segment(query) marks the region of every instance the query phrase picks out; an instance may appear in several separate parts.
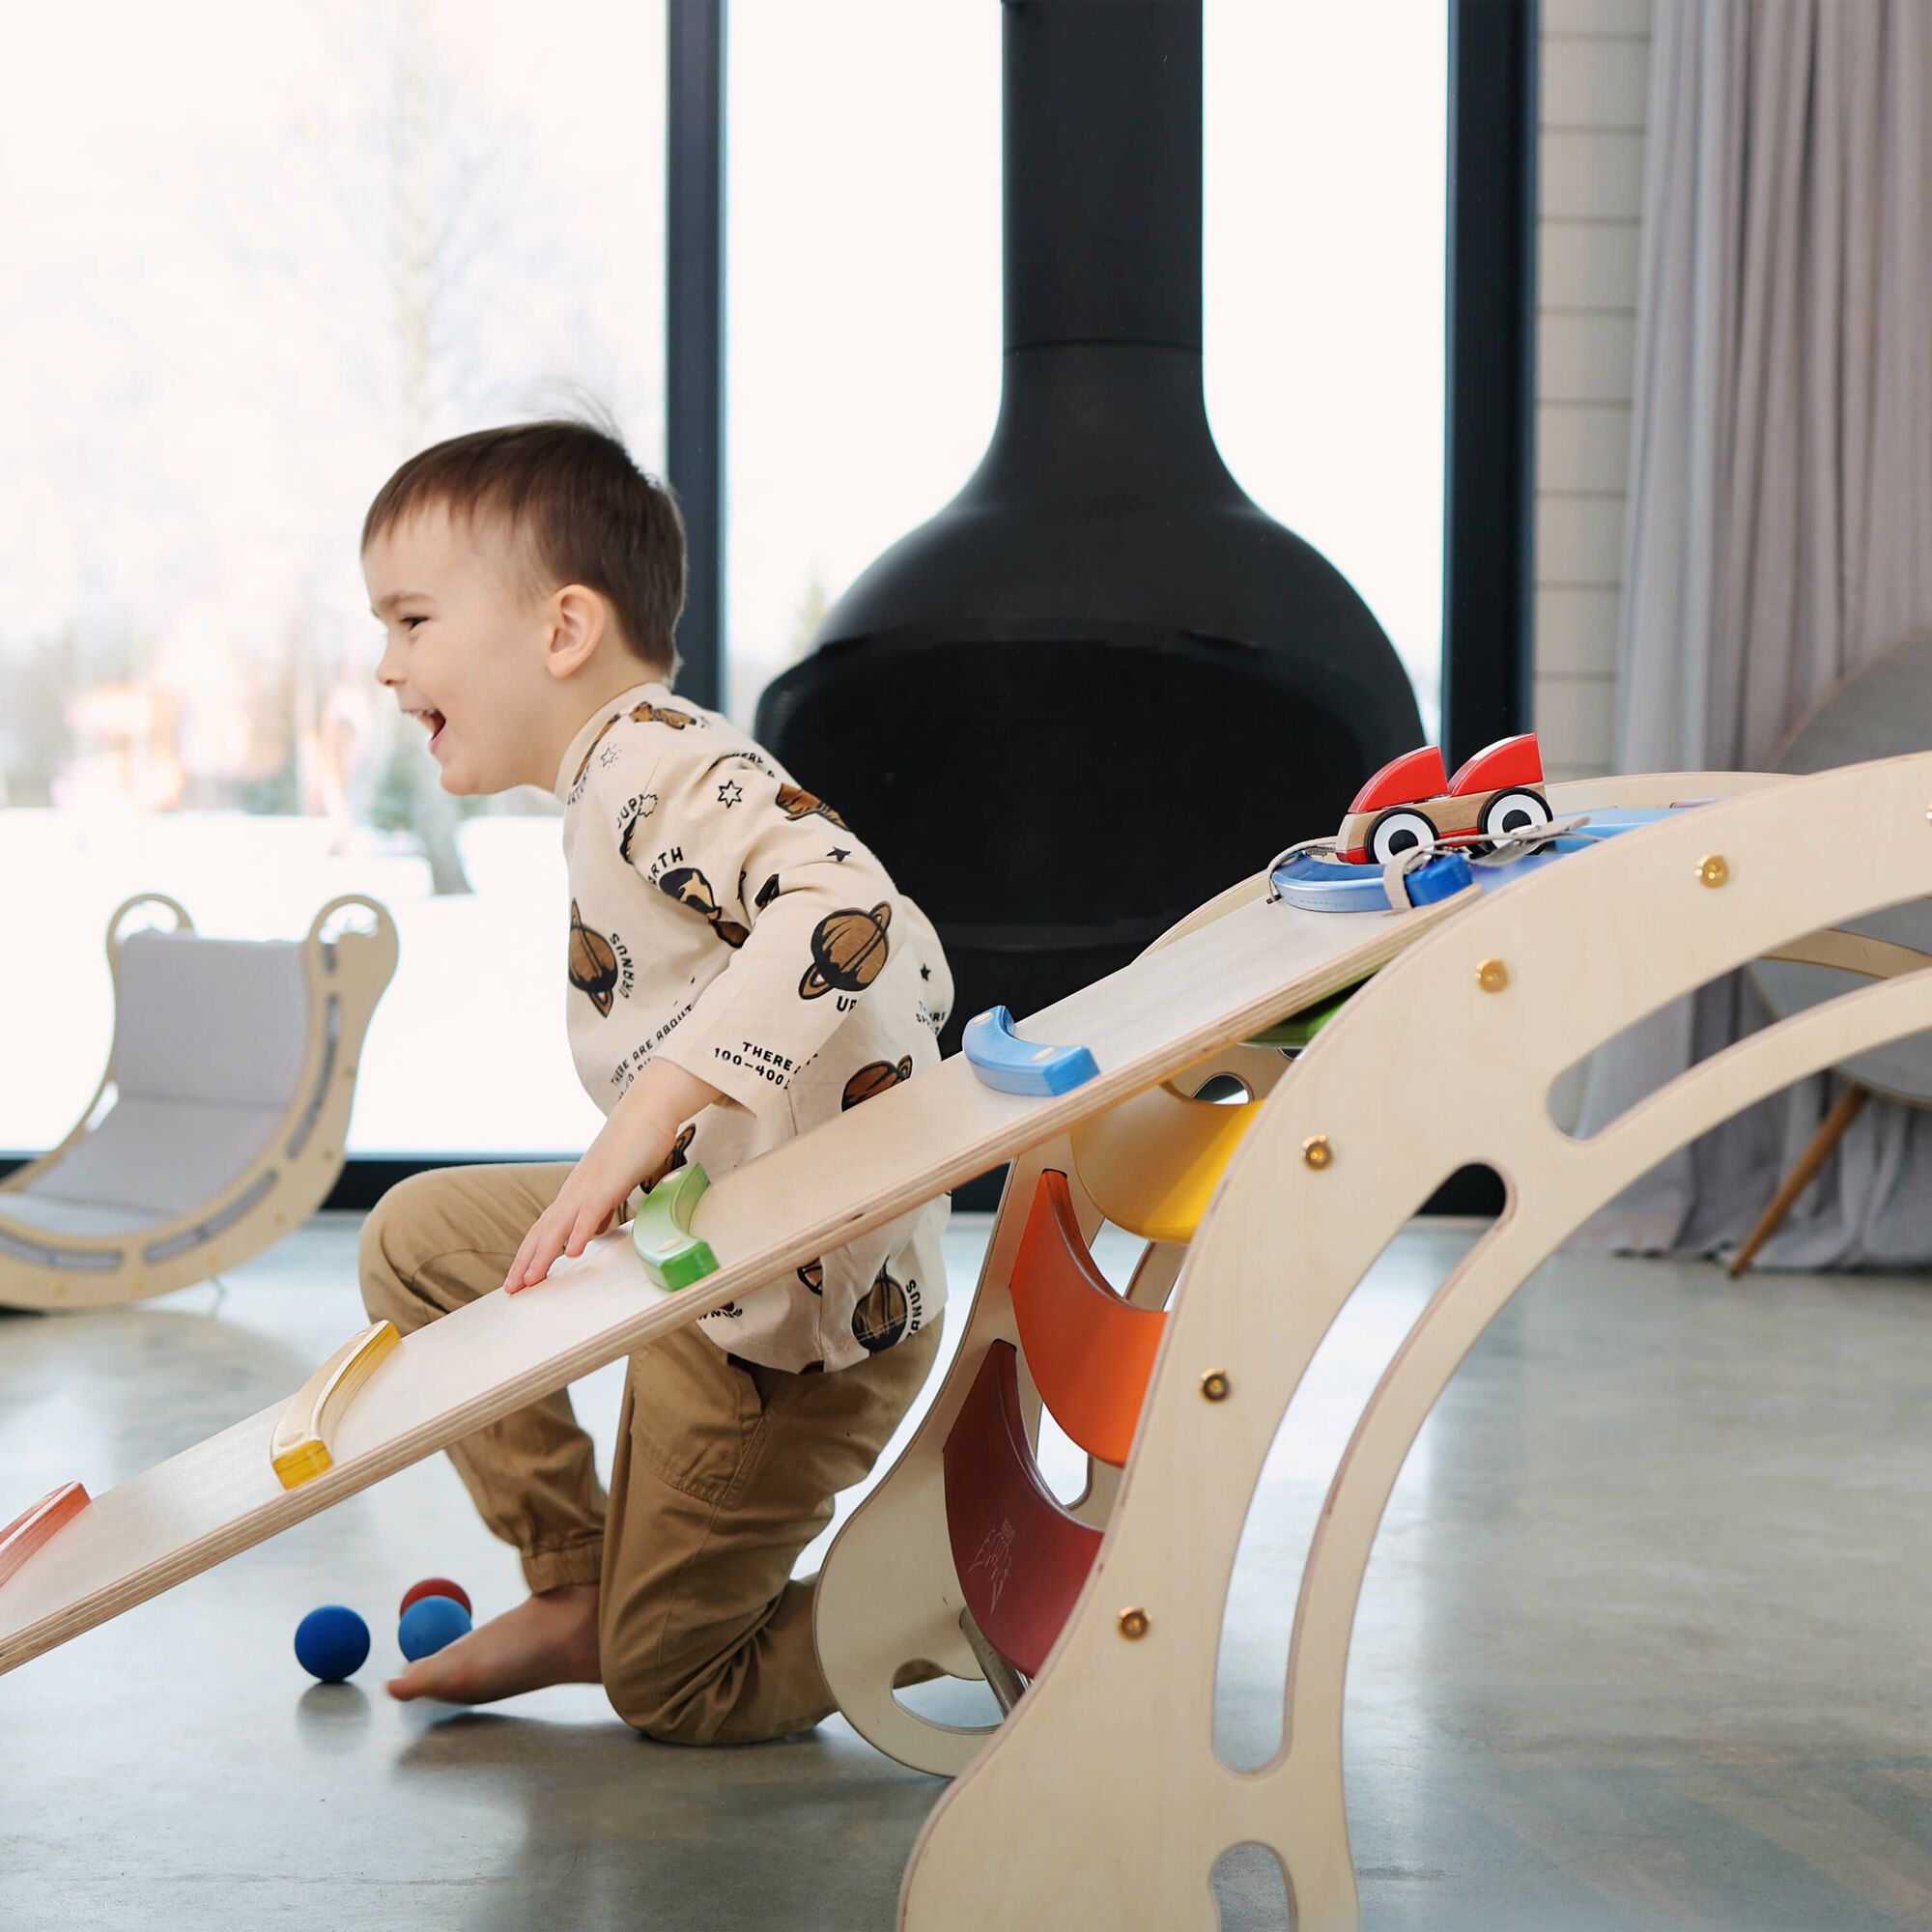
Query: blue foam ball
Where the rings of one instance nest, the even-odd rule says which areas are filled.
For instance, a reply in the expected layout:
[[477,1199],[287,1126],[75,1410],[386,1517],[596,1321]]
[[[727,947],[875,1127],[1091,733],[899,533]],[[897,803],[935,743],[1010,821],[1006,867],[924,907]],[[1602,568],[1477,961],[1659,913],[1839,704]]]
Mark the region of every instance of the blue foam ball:
[[372,1644],[369,1629],[363,1618],[352,1609],[335,1604],[312,1609],[299,1623],[295,1637],[295,1653],[303,1668],[323,1682],[341,1682],[352,1674],[366,1661]]
[[417,1600],[401,1618],[398,1634],[399,1645],[405,1658],[412,1662],[434,1654],[472,1630],[471,1618],[463,1605],[448,1597],[431,1596]]

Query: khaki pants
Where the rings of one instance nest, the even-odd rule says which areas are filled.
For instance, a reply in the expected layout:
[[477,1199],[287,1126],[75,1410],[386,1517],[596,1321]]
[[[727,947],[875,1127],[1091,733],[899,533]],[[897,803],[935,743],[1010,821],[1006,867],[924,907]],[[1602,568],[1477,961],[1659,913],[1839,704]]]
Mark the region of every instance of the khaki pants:
[[[832,1519],[835,1494],[864,1479],[924,1381],[937,1350],[937,1323],[842,1372],[795,1374],[737,1361],[691,1325],[631,1357],[609,1502],[595,1477],[592,1447],[561,1390],[453,1444],[448,1453],[491,1530],[519,1548],[531,1591],[598,1582],[603,1684],[618,1716],[652,1737],[681,1743],[751,1743],[810,1728],[837,1708],[816,1658],[811,1623],[816,1579],[790,1580],[795,1557]],[[367,1311],[408,1333],[499,1286],[528,1228],[558,1193],[570,1163],[480,1166],[427,1172],[392,1187],[364,1223],[359,1271]],[[568,1294],[562,1280],[525,1292]]]

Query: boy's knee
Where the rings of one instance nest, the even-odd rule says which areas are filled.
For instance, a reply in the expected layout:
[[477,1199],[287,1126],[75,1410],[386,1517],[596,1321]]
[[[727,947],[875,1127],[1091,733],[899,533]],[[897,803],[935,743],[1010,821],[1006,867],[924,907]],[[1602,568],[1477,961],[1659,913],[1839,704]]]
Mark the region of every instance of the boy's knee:
[[607,1693],[617,1716],[630,1726],[657,1742],[700,1746],[714,1742],[722,1716],[708,1705],[697,1686],[658,1673],[643,1675],[634,1674],[621,1684],[607,1686]]
[[760,1743],[810,1729],[820,1719],[804,1717],[786,1720],[772,1728],[747,1728],[735,1722],[732,1701],[721,1693],[713,1672],[696,1675],[658,1672],[634,1675],[621,1685],[607,1685],[607,1693],[614,1711],[624,1722],[655,1742],[686,1746]]
[[388,1189],[364,1218],[358,1243],[358,1271],[365,1307],[372,1318],[391,1317],[398,1302],[410,1300],[409,1282],[422,1260],[432,1250],[425,1242],[425,1232],[432,1228],[437,1216],[435,1172],[427,1172],[408,1177]]

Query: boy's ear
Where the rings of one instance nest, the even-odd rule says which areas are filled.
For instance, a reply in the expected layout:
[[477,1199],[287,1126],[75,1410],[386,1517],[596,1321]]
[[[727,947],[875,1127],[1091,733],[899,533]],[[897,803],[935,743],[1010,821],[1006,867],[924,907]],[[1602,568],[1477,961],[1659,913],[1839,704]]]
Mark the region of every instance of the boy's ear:
[[561,586],[550,599],[551,627],[546,646],[546,669],[559,680],[573,674],[593,658],[607,632],[607,611],[604,597],[586,585],[574,583]]

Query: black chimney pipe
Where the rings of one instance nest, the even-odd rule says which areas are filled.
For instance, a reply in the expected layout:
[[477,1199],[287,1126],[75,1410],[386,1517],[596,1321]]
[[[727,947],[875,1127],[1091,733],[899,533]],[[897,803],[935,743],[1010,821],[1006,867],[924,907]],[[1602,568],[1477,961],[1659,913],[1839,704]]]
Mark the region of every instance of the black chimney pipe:
[[1175,919],[1293,840],[1332,826],[1363,776],[1421,738],[1414,698],[1395,653],[1359,596],[1329,562],[1252,503],[1226,469],[1207,421],[1202,372],[1202,12],[1199,0],[1004,0],[1005,381],[989,450],[956,498],[865,570],[825,619],[814,654],[772,683],[758,705],[757,731],[806,786],[829,798],[934,918],[954,967],[959,1020],[997,1001],[1023,1014],[1119,966]]
[[1007,0],[1004,36],[1005,335],[1007,353],[1051,344],[1138,342],[1201,353],[1202,344],[1202,37],[1199,6],[1134,0],[1114,8],[1015,4]]

